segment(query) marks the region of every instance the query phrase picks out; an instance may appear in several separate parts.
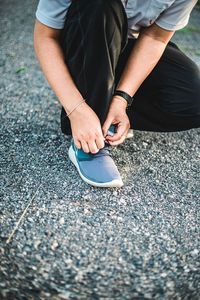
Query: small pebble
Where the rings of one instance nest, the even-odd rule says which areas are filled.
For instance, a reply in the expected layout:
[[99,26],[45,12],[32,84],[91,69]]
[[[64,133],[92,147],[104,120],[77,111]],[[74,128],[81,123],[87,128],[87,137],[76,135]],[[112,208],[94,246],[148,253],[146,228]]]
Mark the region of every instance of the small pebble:
[[193,256],[197,256],[199,254],[199,250],[197,249],[193,249],[195,250],[191,251],[191,255]]
[[59,245],[57,241],[54,241],[51,247],[51,248],[54,252],[58,247]]
[[60,225],[64,225],[65,221],[64,217],[61,217],[59,221]]
[[70,292],[62,292],[64,293],[59,293],[57,296],[59,297],[57,299],[65,300],[69,300],[70,298]]

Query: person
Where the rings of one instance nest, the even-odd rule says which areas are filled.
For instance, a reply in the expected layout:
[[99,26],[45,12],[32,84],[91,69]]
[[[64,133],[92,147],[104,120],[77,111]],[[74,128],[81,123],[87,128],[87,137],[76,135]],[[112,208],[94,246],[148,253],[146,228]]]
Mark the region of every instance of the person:
[[37,8],[34,35],[34,43],[36,54],[47,79],[62,105],[61,120],[62,132],[68,135],[72,135],[72,142],[69,151],[69,157],[74,164],[83,180],[89,184],[99,187],[121,187],[123,182],[119,172],[111,156],[110,148],[123,143],[130,129],[161,132],[180,131],[200,127],[200,73],[197,65],[182,52],[175,44],[170,41],[175,31],[180,29],[187,25],[190,14],[197,1],[193,0],[98,0],[40,0]]

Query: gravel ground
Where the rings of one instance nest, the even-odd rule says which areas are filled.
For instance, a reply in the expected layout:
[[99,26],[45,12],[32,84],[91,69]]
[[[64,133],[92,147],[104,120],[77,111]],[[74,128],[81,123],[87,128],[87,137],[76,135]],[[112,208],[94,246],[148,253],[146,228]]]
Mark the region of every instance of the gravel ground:
[[[199,211],[199,196],[200,192],[199,179],[199,129],[175,133],[152,133],[135,131],[134,136],[112,152],[125,182],[123,189],[99,189],[90,187],[80,180],[75,169],[67,158],[67,150],[71,140],[61,134],[59,125],[60,105],[45,81],[34,57],[32,41],[34,14],[37,1],[9,1],[1,0],[0,5],[1,48],[0,57],[1,79],[0,83],[2,141],[1,157],[3,169],[0,209],[0,299],[7,299],[124,299],[189,299],[196,300],[200,298]],[[176,34],[175,39],[186,52],[198,63],[200,62],[199,42],[200,11],[195,10],[188,29]],[[12,232],[21,216],[21,222],[12,238]]]

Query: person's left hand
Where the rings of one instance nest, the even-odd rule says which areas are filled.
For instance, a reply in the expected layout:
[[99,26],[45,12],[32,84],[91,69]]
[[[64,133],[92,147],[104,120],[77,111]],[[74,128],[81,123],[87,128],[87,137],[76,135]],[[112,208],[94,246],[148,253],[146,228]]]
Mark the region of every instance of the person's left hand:
[[[129,119],[126,113],[126,107],[127,105],[126,100],[122,100],[116,97],[114,97],[111,103],[107,117],[105,122],[102,128],[104,136],[106,140],[110,145],[115,146],[120,144],[123,143],[127,135],[130,128],[130,124]],[[112,136],[108,135],[108,131],[109,127],[113,124],[116,124],[116,133]]]

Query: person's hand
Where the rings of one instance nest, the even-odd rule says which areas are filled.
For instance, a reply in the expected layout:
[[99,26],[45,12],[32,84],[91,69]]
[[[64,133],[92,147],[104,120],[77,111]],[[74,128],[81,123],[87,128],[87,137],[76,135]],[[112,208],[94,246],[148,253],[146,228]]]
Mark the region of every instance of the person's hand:
[[[115,146],[120,144],[123,143],[128,133],[129,127],[130,129],[130,124],[129,119],[126,113],[126,108],[127,104],[125,100],[122,100],[115,96],[112,100],[107,117],[102,129],[103,129],[103,133],[106,140],[110,145]],[[109,127],[113,124],[117,124],[117,128],[116,133],[112,136],[108,135],[108,131]]]
[[100,122],[97,116],[94,111],[90,108],[88,104],[84,103],[78,107],[77,108],[77,109],[72,112],[69,117],[71,125],[72,130],[72,134],[74,141],[75,144],[78,149],[82,149],[84,152],[88,153],[90,152],[94,154],[104,147],[104,140],[103,133],[102,131]]

